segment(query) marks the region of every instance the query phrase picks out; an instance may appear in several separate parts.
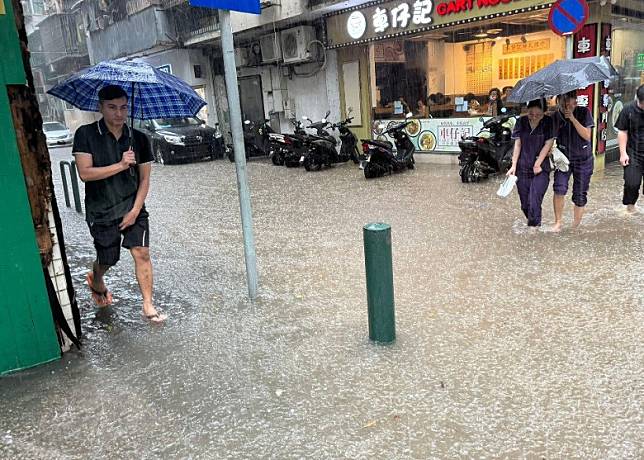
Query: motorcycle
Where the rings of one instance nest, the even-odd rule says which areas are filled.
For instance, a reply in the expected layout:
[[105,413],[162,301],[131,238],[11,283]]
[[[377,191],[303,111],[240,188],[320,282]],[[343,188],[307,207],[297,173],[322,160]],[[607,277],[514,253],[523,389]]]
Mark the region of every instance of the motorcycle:
[[482,130],[475,136],[464,137],[459,142],[460,153],[459,158],[460,169],[459,174],[463,183],[476,182],[488,178],[490,174],[503,173],[511,167],[514,142],[511,138],[513,124],[515,117],[503,108],[502,114],[484,122]]
[[370,179],[370,178],[381,177],[387,174],[415,168],[415,161],[414,156],[415,148],[412,142],[404,130],[411,122],[412,113],[408,113],[405,121],[396,124],[383,132],[383,134],[387,134],[393,138],[397,152],[394,154],[393,149],[394,145],[390,142],[366,139],[361,140],[363,151],[366,158],[362,163],[361,167],[364,171],[365,178]]
[[[268,123],[271,121],[267,119],[260,123],[255,123],[249,120],[244,121],[244,130],[243,130],[246,159],[251,157],[266,156],[270,155],[271,142],[270,139],[270,133],[274,132]],[[228,152],[228,157],[231,162],[235,161],[233,149]]]
[[285,165],[288,167],[294,167],[299,166],[299,160],[304,150],[304,142],[301,137],[307,135],[300,121],[290,120],[294,127],[294,134],[287,134],[271,133],[269,134],[272,146],[270,155],[273,164],[278,166]]
[[345,162],[351,159],[355,164],[359,164],[361,160],[361,156],[357,144],[357,138],[347,126],[352,122],[353,117],[349,117],[352,110],[349,109],[346,120],[332,125],[332,129],[338,130],[341,143],[340,150],[338,157]]

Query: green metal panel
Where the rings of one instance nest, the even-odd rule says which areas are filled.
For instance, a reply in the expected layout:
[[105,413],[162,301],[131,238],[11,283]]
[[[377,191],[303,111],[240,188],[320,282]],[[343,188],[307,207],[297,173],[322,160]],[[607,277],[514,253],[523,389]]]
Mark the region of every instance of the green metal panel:
[[7,84],[26,84],[19,42],[15,25],[11,1],[1,0],[6,8],[6,15],[0,15],[0,113],[0,188],[4,195],[0,203],[0,374],[29,367],[59,358],[60,352],[53,321],[40,260],[27,192],[7,93]]

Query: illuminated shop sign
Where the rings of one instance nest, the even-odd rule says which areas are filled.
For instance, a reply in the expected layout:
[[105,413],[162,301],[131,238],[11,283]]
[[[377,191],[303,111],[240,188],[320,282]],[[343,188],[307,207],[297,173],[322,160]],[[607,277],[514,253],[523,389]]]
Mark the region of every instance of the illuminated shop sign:
[[330,47],[340,46],[393,37],[440,27],[489,19],[515,13],[537,10],[549,7],[554,2],[547,0],[413,0],[403,1],[372,2],[367,6],[359,6],[327,16],[327,28]]

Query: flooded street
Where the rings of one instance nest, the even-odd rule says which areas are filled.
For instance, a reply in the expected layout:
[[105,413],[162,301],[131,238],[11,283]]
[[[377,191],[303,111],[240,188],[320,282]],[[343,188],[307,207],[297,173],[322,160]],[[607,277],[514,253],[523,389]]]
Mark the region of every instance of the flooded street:
[[[627,217],[621,207],[622,169],[614,165],[594,176],[582,230],[571,231],[572,204],[567,197],[563,233],[528,232],[515,191],[508,200],[495,197],[500,178],[479,184],[461,184],[456,166],[419,163],[417,170],[368,182],[357,167],[350,163],[316,173],[274,166],[267,160],[251,160],[249,169],[260,283],[259,300],[248,302],[234,164],[224,160],[193,164],[153,167],[151,192],[148,200],[156,302],[170,317],[165,327],[150,326],[140,316],[140,297],[130,255],[123,250],[121,261],[105,278],[116,299],[112,308],[95,309],[83,280],[95,255],[84,217],[64,204],[58,161],[70,158],[69,148],[51,150],[65,240],[82,317],[84,349],[65,354],[60,361],[0,379],[0,458],[22,459],[151,458],[256,459],[559,458],[638,459],[644,458],[644,352],[642,326],[644,322],[644,213]],[[392,225],[397,341],[388,347],[371,343],[368,338],[362,226],[370,222],[386,222]],[[552,185],[544,201],[544,223],[552,224]]]

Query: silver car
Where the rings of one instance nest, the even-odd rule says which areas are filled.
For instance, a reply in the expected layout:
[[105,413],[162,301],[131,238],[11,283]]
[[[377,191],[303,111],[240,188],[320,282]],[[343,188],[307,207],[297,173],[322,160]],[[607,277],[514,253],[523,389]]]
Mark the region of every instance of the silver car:
[[57,146],[68,145],[73,142],[73,136],[69,129],[63,124],[59,122],[44,122],[43,125],[43,130],[46,137],[46,141],[48,146]]

